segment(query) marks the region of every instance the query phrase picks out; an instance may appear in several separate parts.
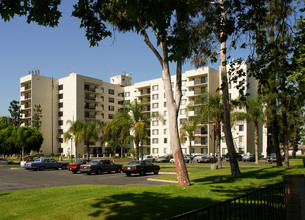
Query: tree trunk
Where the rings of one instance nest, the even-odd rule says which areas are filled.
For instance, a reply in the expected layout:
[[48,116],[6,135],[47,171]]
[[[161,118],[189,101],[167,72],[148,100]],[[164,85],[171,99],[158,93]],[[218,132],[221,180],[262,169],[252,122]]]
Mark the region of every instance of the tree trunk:
[[124,148],[123,143],[121,143],[121,158],[123,158],[123,156]]
[[[239,167],[237,160],[236,153],[234,146],[233,141],[231,130],[230,115],[229,96],[228,91],[228,81],[227,77],[226,60],[226,42],[227,36],[226,38],[224,30],[221,30],[220,37],[221,42],[220,51],[220,71],[222,83],[222,90],[223,112],[224,116],[223,120],[225,137],[229,155],[230,160],[231,173],[232,177],[236,178],[241,177],[241,175]],[[221,17],[222,22],[222,26],[223,26],[226,19],[226,13],[223,7],[224,6],[222,6],[223,11]],[[220,0],[219,3],[223,5],[223,1],[224,0]]]
[[[189,176],[188,175],[186,166],[184,160],[180,143],[179,139],[178,122],[177,122],[179,106],[178,108],[173,97],[173,92],[172,92],[170,75],[168,63],[164,60],[162,70],[162,75],[165,93],[166,103],[167,108],[168,112],[170,140],[170,144],[173,150],[173,155],[175,160],[176,172],[178,181],[178,185],[183,186],[190,186]],[[163,48],[164,50],[164,47],[160,47]]]
[[24,154],[24,146],[22,146],[21,157],[21,162],[23,160]]
[[221,126],[220,122],[218,123],[217,123],[215,127],[216,139],[217,152],[218,158],[218,168],[222,168],[222,164],[221,157],[222,159],[221,152],[220,142],[221,136]]
[[89,161],[89,145],[90,143],[88,141],[87,148],[87,158]]
[[257,120],[253,120],[255,131],[255,163],[258,164],[259,164],[259,135],[258,128],[258,124]]
[[139,160],[139,142],[135,140],[135,149],[136,153],[135,151],[136,155],[136,159]]
[[189,153],[190,159],[189,163],[192,163],[192,159],[190,158],[192,158],[191,149],[192,151],[191,138],[189,138]]

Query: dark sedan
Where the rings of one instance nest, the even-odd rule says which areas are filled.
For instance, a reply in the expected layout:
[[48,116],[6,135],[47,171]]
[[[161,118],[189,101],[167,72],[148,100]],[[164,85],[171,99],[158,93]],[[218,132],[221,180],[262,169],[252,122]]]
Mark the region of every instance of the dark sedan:
[[77,162],[69,164],[68,169],[68,170],[73,172],[74,174],[78,172],[80,168],[81,165],[86,164],[91,160],[84,159],[80,159],[82,160],[78,160]]
[[131,176],[131,174],[138,174],[142,176],[146,174],[147,173],[151,173],[158,174],[160,169],[160,166],[152,164],[151,162],[147,161],[141,161],[135,160],[137,161],[131,161],[127,164],[129,165],[125,165],[122,167],[122,171],[128,176]]
[[95,160],[91,160],[88,164],[84,164],[80,166],[80,172],[83,173],[87,173],[88,175],[92,173],[101,174],[102,172],[106,172],[110,173],[113,171],[120,173],[122,170],[122,165],[120,164],[114,164],[112,161],[108,160],[101,160],[97,159]]

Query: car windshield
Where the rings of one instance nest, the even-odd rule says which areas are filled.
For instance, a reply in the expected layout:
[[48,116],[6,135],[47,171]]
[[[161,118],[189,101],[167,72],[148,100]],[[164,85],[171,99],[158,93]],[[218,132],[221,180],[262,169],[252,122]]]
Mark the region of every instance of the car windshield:
[[36,158],[35,161],[41,161],[41,159],[40,158]]
[[74,164],[82,164],[84,161],[85,160],[79,160]]
[[138,161],[132,161],[127,164],[129,165],[133,165],[140,164],[140,162]]
[[100,161],[92,160],[94,161],[90,161],[89,164],[96,164]]

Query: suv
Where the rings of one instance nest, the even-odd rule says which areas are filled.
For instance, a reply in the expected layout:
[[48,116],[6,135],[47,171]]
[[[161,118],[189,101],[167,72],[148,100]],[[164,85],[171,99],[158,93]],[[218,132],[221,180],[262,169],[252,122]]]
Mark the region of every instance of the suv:
[[[152,156],[148,155],[144,155],[143,157],[143,161],[155,162],[155,158]],[[140,160],[141,160],[141,159],[140,158]]]

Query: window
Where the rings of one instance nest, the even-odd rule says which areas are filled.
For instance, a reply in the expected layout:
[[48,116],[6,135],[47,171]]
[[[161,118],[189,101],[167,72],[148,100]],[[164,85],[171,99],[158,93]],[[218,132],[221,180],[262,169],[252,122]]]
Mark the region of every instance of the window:
[[153,103],[152,106],[153,110],[154,109],[158,108],[158,103]]
[[101,96],[101,100],[104,101],[104,96]]
[[63,85],[62,84],[58,86],[58,90],[63,90]]
[[152,87],[152,91],[157,91],[159,87],[157,86],[159,85],[155,85],[153,86]]
[[159,134],[159,130],[157,129],[153,129],[152,132],[153,135],[158,135]]
[[61,102],[62,103],[58,103],[58,108],[62,108],[63,107],[63,103]]
[[206,127],[201,127],[201,134],[208,134],[208,128]]
[[122,101],[118,101],[119,106],[120,105],[123,105],[124,104],[124,100],[120,100]]
[[114,98],[109,97],[108,100],[110,103],[114,103]]
[[185,109],[180,109],[180,115],[185,115]]
[[201,154],[208,154],[207,148],[201,148]]
[[153,94],[152,97],[153,100],[157,100],[158,98],[158,94]]
[[63,134],[63,129],[58,129],[58,133],[61,134]]
[[61,125],[63,125],[63,120],[59,120],[58,123],[59,127]]
[[167,129],[164,129],[164,133],[166,136],[167,132]]
[[104,113],[101,113],[102,118],[104,119]]
[[58,94],[58,99],[63,99],[63,94]]
[[186,99],[182,99],[181,101],[181,105],[185,105],[186,103]]
[[153,138],[152,141],[153,144],[158,144],[158,138]]
[[125,97],[130,97],[130,92],[125,92]]
[[104,104],[101,104],[101,107],[103,111],[104,109]]
[[158,154],[160,152],[158,150],[160,149],[156,148],[152,148],[152,152],[155,154]]
[[164,111],[164,116],[167,116],[167,111]]
[[104,93],[104,89],[105,88],[101,87],[101,93]]
[[167,120],[164,120],[163,123],[163,125],[166,125],[167,124]]
[[244,131],[244,125],[239,125],[239,131]]
[[207,137],[201,137],[201,145],[207,145]]
[[166,107],[166,102],[164,102],[164,107]]
[[186,118],[181,118],[180,120],[180,124],[184,123],[186,120]]
[[114,94],[114,90],[112,89],[108,89],[108,93],[113,95]]
[[201,83],[207,83],[208,81],[208,77],[206,76],[202,77],[201,78]]
[[118,93],[119,98],[120,97],[124,97],[124,93]]
[[243,143],[243,136],[239,136],[239,143]]
[[63,143],[63,138],[59,138],[58,141],[58,143]]
[[164,142],[166,145],[167,141],[167,138],[164,138]]
[[63,112],[61,111],[59,112],[58,113],[58,117],[62,117],[63,116]]
[[108,110],[110,111],[114,111],[114,106],[108,106]]
[[167,148],[164,148],[164,154],[167,154]]
[[208,91],[208,87],[202,87],[201,90],[203,92],[207,92]]
[[[152,117],[154,117],[154,118],[158,117],[159,113],[157,112],[152,112]],[[150,110],[148,109],[147,109],[148,111]]]
[[152,126],[158,126],[158,122],[160,121],[152,121]]
[[109,114],[108,117],[108,119],[113,119],[113,114]]

